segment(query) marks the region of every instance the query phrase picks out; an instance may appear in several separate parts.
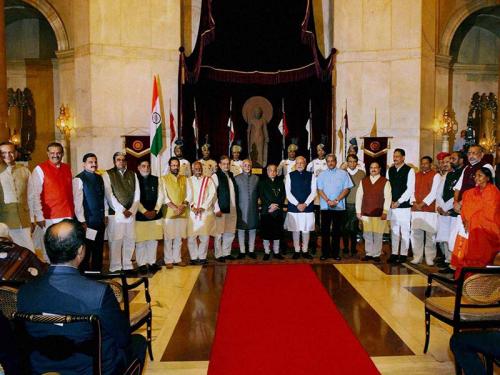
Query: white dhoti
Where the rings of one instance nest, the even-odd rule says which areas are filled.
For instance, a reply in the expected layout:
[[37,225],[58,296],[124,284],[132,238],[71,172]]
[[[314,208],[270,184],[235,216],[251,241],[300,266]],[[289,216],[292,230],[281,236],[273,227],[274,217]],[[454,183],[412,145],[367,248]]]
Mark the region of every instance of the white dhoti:
[[452,249],[450,249],[449,243],[450,237],[450,233],[452,228],[456,222],[456,217],[438,215],[437,226],[436,242],[440,243],[441,249],[442,249],[447,263],[450,263],[451,259],[451,253]]
[[109,269],[111,273],[120,270],[126,270],[133,269],[133,267],[131,259],[134,251],[136,238],[135,235],[135,220],[130,220],[126,221],[120,218],[117,219],[115,214],[108,216],[108,228],[107,226],[108,241],[110,252],[110,265]]
[[164,222],[164,260],[165,264],[169,264],[178,263],[182,261],[181,257],[181,253],[182,239],[187,237],[187,230],[188,218],[167,218]]
[[[427,265],[434,265],[433,261],[436,255],[436,250],[435,243],[438,215],[433,212],[419,212],[415,211],[411,213],[411,241],[414,258],[411,263],[416,264],[420,263],[425,253],[425,258]],[[425,239],[425,246],[424,243],[424,237]]]
[[302,212],[300,213],[288,212],[286,216],[284,224],[284,228],[289,231],[296,232],[307,232],[314,231],[315,227],[315,217],[314,212]]
[[33,240],[31,236],[31,229],[29,228],[19,228],[15,229],[9,229],[9,234],[11,238],[14,243],[31,251],[34,253],[35,249]]
[[[188,238],[188,247],[190,255],[191,260],[205,260],[207,257],[208,246],[209,240],[209,235],[199,235],[197,236],[193,236]],[[197,238],[199,241],[198,243]]]
[[410,236],[411,212],[411,208],[397,208],[389,210],[389,217],[391,229],[391,236],[392,254],[398,255],[399,246],[401,242],[400,251],[400,255],[407,256],[408,252]]

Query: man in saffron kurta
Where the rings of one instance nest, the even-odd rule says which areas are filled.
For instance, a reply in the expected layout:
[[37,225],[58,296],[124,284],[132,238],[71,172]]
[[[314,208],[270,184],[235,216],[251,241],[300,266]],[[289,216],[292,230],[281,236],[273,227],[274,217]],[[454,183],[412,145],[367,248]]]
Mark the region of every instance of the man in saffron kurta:
[[126,154],[121,152],[116,152],[113,156],[114,168],[108,170],[104,173],[103,178],[105,189],[105,195],[109,205],[108,226],[108,242],[110,250],[110,272],[121,270],[131,270],[133,267],[131,259],[134,251],[136,236],[135,235],[135,215],[137,211],[140,200],[140,189],[137,177],[134,172],[127,169]]
[[459,233],[455,246],[452,256],[452,265],[456,267],[456,278],[460,273],[462,267],[483,267],[490,263],[500,249],[500,193],[493,183],[493,176],[485,166],[475,173],[475,179],[477,186],[464,192],[462,199],[461,215],[464,225],[465,233]]
[[215,235],[215,221],[214,206],[217,198],[215,186],[211,178],[207,176],[203,176],[203,167],[200,161],[193,162],[193,176],[188,179],[186,200],[189,202],[190,208],[188,223],[188,247],[192,264],[206,264],[209,236]]
[[164,262],[167,269],[171,269],[174,265],[179,266],[187,265],[182,261],[181,254],[182,239],[187,238],[187,224],[189,209],[189,205],[186,200],[187,176],[181,173],[180,162],[176,156],[169,159],[169,173],[161,178],[161,187],[163,192],[165,207],[163,212],[164,218]]
[[[425,260],[427,265],[434,265],[433,259],[436,255],[435,241],[437,224],[437,217],[435,203],[437,192],[441,178],[437,172],[431,169],[432,163],[432,158],[428,156],[424,156],[421,160],[421,170],[415,175],[415,190],[414,195],[411,200],[412,204],[411,215],[411,240],[413,252],[413,259],[411,263],[416,264],[420,263],[423,258],[425,249]],[[425,247],[424,244],[424,237],[425,239]]]
[[[36,223],[43,231],[51,225],[59,222],[66,218],[73,218],[74,214],[74,205],[72,187],[72,176],[70,166],[62,161],[64,153],[63,147],[60,143],[54,142],[47,145],[47,150],[48,160],[36,166],[30,178],[31,200],[34,219]],[[48,261],[45,251],[43,241],[40,241],[44,255],[44,259]]]

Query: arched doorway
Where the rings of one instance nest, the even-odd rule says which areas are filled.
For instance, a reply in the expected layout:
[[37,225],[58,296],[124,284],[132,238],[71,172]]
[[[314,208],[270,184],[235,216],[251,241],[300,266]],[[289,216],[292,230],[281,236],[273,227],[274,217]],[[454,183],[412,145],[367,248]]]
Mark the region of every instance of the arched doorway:
[[[46,158],[45,149],[46,144],[56,138],[54,123],[55,116],[59,104],[58,75],[55,51],[63,49],[69,49],[69,44],[64,25],[52,6],[45,1],[22,0],[5,0],[5,34],[7,69],[7,87],[15,90],[19,89],[23,91],[28,88],[33,98],[35,113],[35,126],[29,137],[32,144],[29,148],[31,152],[29,166],[33,166]],[[16,126],[16,120],[9,116],[9,127]],[[26,136],[20,138],[25,142]]]

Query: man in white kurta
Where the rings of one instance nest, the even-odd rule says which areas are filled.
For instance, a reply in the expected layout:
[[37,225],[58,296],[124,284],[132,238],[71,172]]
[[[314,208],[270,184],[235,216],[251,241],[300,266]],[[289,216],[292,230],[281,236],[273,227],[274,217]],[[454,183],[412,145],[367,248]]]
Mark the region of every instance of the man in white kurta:
[[230,170],[230,162],[227,156],[220,159],[218,172],[211,176],[217,191],[217,201],[215,205],[216,227],[216,234],[214,240],[214,248],[216,260],[220,262],[234,259],[231,254],[231,248],[235,235],[237,219],[236,202],[235,188]]
[[[440,243],[439,244],[444,256],[444,261],[442,265],[451,261],[451,252],[449,251],[448,244],[450,229],[453,217],[450,215],[450,211],[453,210],[453,204],[454,200],[453,189],[451,178],[452,177],[447,175],[452,172],[451,167],[451,157],[458,158],[458,154],[452,155],[444,157],[441,162],[441,172],[442,172],[436,195],[437,224],[436,243]],[[445,188],[446,187],[447,192],[445,195]]]
[[[313,209],[313,202],[317,194],[316,185],[316,177],[312,173],[305,170],[306,164],[305,157],[299,156],[296,162],[296,170],[292,172],[285,177],[285,189],[288,202],[288,211],[286,216],[284,225],[285,229],[292,232],[294,247],[294,252],[293,259],[299,259],[301,249],[305,259],[313,259],[308,250],[308,245],[311,231],[315,230],[315,217]],[[300,235],[302,235],[302,245],[300,241]]]
[[[387,177],[390,182],[392,199],[391,208],[389,213],[389,217],[391,228],[391,247],[392,253],[388,261],[390,263],[406,263],[410,240],[411,214],[411,209],[410,200],[414,193],[415,185],[415,172],[409,165],[405,164],[405,151],[399,148],[394,150],[393,157],[394,165],[387,170]],[[398,252],[400,255],[398,259]]]
[[436,254],[435,240],[437,224],[437,217],[435,203],[438,188],[441,178],[440,174],[431,169],[432,163],[432,158],[428,156],[424,156],[421,160],[421,169],[416,175],[414,193],[411,200],[412,207],[411,216],[411,239],[413,254],[412,264],[419,264],[425,255],[426,265],[433,265]]
[[193,176],[188,178],[186,200],[189,204],[190,208],[188,223],[188,247],[191,259],[191,264],[206,264],[209,237],[215,234],[215,221],[214,206],[217,198],[215,186],[211,177],[203,176],[203,166],[199,161],[193,162]]
[[148,160],[144,160],[139,163],[138,168],[139,175],[137,177],[139,182],[141,194],[137,212],[135,225],[136,235],[136,260],[140,272],[156,271],[160,268],[156,265],[158,241],[163,238],[163,220],[161,210],[164,199],[163,192],[160,188],[159,178],[151,174],[151,168]]
[[1,193],[0,200],[0,221],[9,226],[9,234],[13,242],[34,252],[35,251],[33,241],[31,235],[31,212],[30,207],[31,203],[29,198],[30,190],[29,180],[31,175],[29,170],[24,166],[15,162],[16,152],[15,145],[9,142],[3,142],[0,146],[0,151],[1,157],[5,164],[0,166],[0,189]]
[[[110,272],[114,272],[120,270],[133,270],[132,257],[134,250],[136,237],[135,234],[135,215],[137,211],[140,200],[140,189],[138,179],[134,172],[127,170],[126,154],[121,152],[117,152],[113,155],[114,167],[103,174],[103,178],[105,189],[105,195],[109,206],[108,225],[107,231],[108,237],[108,243],[110,251]],[[112,183],[112,179],[117,182]]]
[[187,265],[182,261],[181,252],[182,239],[186,238],[187,234],[187,226],[189,205],[186,200],[187,176],[180,174],[180,163],[177,157],[172,157],[169,161],[169,173],[161,178],[161,188],[163,192],[165,208],[164,213],[164,261],[167,269],[171,269],[174,265],[179,266]]

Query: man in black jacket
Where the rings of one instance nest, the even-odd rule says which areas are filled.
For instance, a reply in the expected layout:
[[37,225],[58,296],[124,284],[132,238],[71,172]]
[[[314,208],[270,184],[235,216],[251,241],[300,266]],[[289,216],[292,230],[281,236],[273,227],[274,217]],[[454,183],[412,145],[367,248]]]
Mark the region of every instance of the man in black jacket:
[[284,259],[282,255],[279,253],[280,241],[283,231],[284,216],[283,211],[286,195],[283,178],[277,176],[277,166],[270,163],[267,167],[267,178],[262,179],[259,183],[259,195],[261,202],[261,232],[265,253],[263,260],[266,261],[270,259],[270,242],[273,241],[273,248],[274,258],[279,259]]

